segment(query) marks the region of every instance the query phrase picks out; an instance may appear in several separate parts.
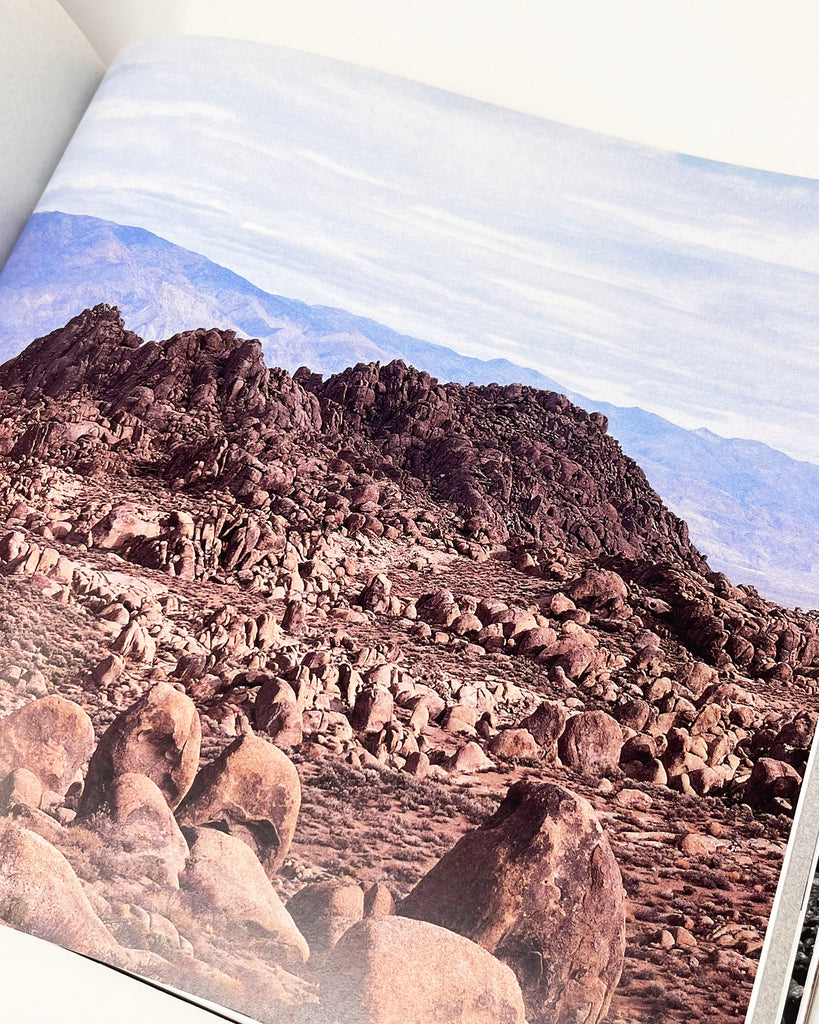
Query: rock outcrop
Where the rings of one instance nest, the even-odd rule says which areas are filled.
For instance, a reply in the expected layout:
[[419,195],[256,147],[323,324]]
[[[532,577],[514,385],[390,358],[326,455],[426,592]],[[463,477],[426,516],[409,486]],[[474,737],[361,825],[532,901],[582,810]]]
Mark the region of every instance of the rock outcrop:
[[34,774],[43,788],[63,797],[82,765],[86,764],[94,745],[94,732],[92,722],[84,710],[76,704],[57,695],[49,695],[27,704],[0,721],[0,773],[9,773],[18,769],[26,769]]
[[271,885],[261,865],[248,846],[235,837],[212,828],[187,829],[190,856],[180,878],[181,889],[199,918],[206,920],[227,940],[242,940],[242,935],[262,939],[271,962],[290,966],[307,960],[310,954],[307,943]]
[[190,787],[198,764],[201,729],[195,706],[189,697],[165,683],[159,683],[123,713],[105,732],[91,759],[78,811],[83,817],[95,813],[107,801],[109,787],[117,777],[128,772],[145,775],[155,783],[172,809],[176,807]]
[[534,1022],[598,1022],[604,1020],[623,967],[625,944],[625,896],[617,864],[595,814],[587,802],[559,786],[517,783],[510,789],[495,815],[478,829],[465,835],[398,906],[398,913],[457,931],[490,951],[514,969],[525,998],[527,1019]]
[[178,813],[180,822],[188,826],[210,825],[224,830],[244,841],[257,855],[270,875],[274,875],[285,859],[292,839],[301,802],[300,782],[294,766],[283,752],[259,737],[245,735],[235,741],[221,755],[200,771]]
[[37,834],[12,822],[0,820],[0,918],[6,923],[36,936],[62,945],[79,953],[104,958],[115,953],[117,944],[96,913],[70,864],[57,849]]

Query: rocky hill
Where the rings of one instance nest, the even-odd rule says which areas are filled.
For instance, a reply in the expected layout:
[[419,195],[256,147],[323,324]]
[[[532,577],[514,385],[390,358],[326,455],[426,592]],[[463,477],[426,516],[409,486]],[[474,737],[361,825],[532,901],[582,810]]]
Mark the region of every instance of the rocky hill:
[[[266,367],[259,344],[213,328],[146,343],[125,328],[115,307],[87,310],[0,368],[0,844],[0,919],[272,1021],[369,1020],[730,1021],[743,1019],[815,723],[819,669],[817,616],[782,609],[713,572],[597,414],[588,414],[558,394],[521,386],[444,384],[402,363],[362,364],[330,377]],[[13,892],[22,877],[38,897],[22,907]]]
[[[83,426],[65,430],[56,424],[76,410],[47,410],[49,429],[34,421],[21,436],[8,437],[12,457],[48,454],[94,475],[131,472],[135,462],[150,462],[153,472],[191,491],[222,487],[248,508],[274,511],[296,481],[318,485],[317,503],[335,494],[334,511],[366,506],[407,510],[417,501],[445,505],[451,529],[479,542],[534,544],[541,553],[571,552],[666,558],[705,570],[705,562],[689,543],[685,524],[669,513],[639,470],[606,434],[606,418],[574,407],[564,396],[517,385],[472,387],[442,383],[401,363],[360,365],[324,380],[304,368],[291,377],[286,371],[266,368],[258,341],[238,341],[232,332],[198,330],[146,345],[124,327],[116,309],[99,305],[42,339],[0,368],[0,385],[11,397],[35,406],[83,397],[90,405],[82,409]],[[311,465],[300,466],[295,453],[313,452]],[[365,496],[344,494],[357,486],[367,491]],[[333,467],[316,462],[321,457],[336,463]]]
[[165,338],[194,323],[235,330],[238,336],[260,338],[267,363],[293,372],[303,363],[327,376],[345,370],[351,363],[401,360],[448,382],[518,384],[566,394],[577,407],[605,414],[624,452],[638,463],[666,504],[688,524],[694,544],[708,556],[709,563],[736,581],[754,584],[770,599],[792,606],[817,607],[819,598],[819,466],[797,460],[758,442],[727,439],[702,430],[686,430],[639,408],[621,408],[570,392],[544,374],[499,358],[483,360],[393,330],[380,323],[341,309],[309,304],[263,291],[242,277],[200,255],[143,230],[95,218],[49,211],[33,215],[0,280],[0,359],[17,354],[31,339],[63,325],[82,304],[92,306],[102,299],[117,304],[130,328],[146,339]]

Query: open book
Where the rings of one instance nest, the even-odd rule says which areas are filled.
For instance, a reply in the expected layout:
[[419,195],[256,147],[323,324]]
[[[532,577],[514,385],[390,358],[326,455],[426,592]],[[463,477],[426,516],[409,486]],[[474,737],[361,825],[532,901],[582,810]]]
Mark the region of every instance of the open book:
[[[263,1022],[739,1022],[762,996],[755,987],[785,861],[814,736],[819,675],[819,451],[816,440],[816,181],[697,159],[569,127],[356,66],[251,42],[196,37],[142,40],[116,57],[0,276],[0,592],[4,613],[0,663],[1,911],[4,924]],[[778,961],[790,959],[799,927],[792,913],[780,928]],[[788,962],[779,976],[760,1021],[783,1003]]]

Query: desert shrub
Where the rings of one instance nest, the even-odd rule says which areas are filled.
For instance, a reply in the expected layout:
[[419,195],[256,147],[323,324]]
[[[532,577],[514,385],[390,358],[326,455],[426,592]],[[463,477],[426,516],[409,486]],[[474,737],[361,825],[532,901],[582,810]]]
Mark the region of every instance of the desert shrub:
[[677,988],[668,990],[665,994],[665,1002],[670,1008],[675,1009],[684,1010],[689,1008],[691,1004],[691,999],[683,989]]

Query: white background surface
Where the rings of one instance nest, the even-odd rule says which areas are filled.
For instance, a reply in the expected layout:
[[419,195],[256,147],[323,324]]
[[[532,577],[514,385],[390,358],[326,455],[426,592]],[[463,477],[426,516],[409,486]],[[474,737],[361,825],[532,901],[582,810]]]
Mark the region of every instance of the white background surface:
[[102,62],[86,39],[55,0],[0,0],[0,183],[0,267],[45,187],[56,163],[69,140],[103,73]]
[[127,41],[144,35],[183,32],[258,39],[358,63],[571,124],[699,156],[819,178],[819,3],[809,0],[558,0],[229,0],[61,0],[107,61]]
[[[0,926],[0,1024],[217,1024],[219,1017],[140,982],[34,937]],[[236,1020],[245,1021],[250,1019],[239,1016]]]
[[[564,122],[687,153],[789,173],[819,177],[819,4],[806,0],[561,0],[345,0],[62,0],[105,61],[132,38],[169,33],[220,34],[259,39],[356,62]],[[5,259],[4,247],[35,202],[101,72],[99,62],[53,0],[0,0],[0,127],[4,136],[0,163],[0,264]],[[0,928],[0,1024],[80,1024],[212,1021],[216,1018],[36,940]]]

